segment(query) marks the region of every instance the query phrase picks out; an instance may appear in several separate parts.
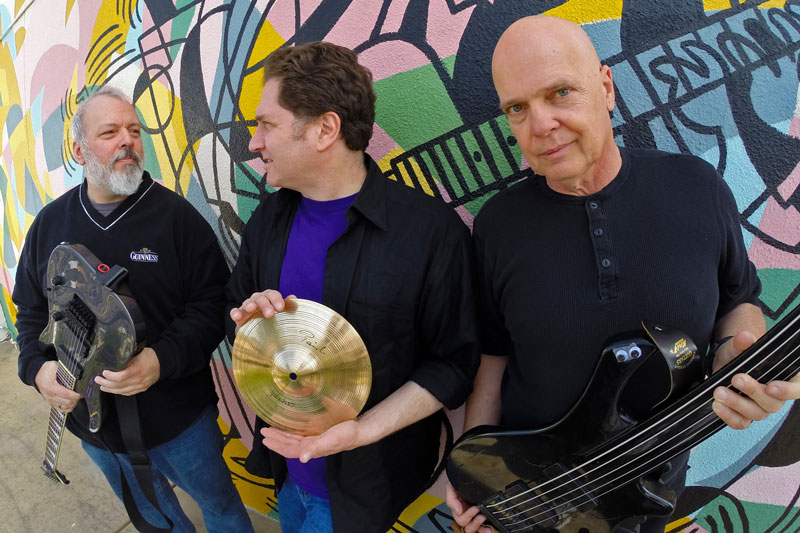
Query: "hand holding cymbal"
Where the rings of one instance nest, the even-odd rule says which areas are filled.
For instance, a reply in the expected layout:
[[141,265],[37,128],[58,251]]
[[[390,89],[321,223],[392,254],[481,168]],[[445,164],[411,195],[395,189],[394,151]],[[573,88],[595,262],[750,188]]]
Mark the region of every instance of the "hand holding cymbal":
[[247,404],[265,421],[274,427],[298,435],[318,435],[335,424],[355,418],[364,406],[370,391],[372,375],[370,362],[365,345],[358,334],[346,320],[334,311],[321,304],[306,300],[292,298],[285,300],[286,308],[271,318],[253,317],[237,331],[232,354],[234,378]]

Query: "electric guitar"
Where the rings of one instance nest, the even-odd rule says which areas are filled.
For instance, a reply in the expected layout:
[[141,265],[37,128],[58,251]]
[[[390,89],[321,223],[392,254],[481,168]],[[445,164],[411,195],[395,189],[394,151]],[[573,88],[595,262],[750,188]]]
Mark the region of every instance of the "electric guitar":
[[[733,375],[745,372],[759,381],[789,380],[800,371],[800,306],[796,307],[752,346],[702,382],[694,384],[702,374],[696,350],[688,338],[658,325],[643,325],[649,337],[613,343],[604,349],[587,391],[566,416],[544,429],[511,432],[500,427],[480,426],[464,434],[455,445],[446,463],[449,481],[464,500],[478,506],[491,525],[501,532],[609,533],[620,522],[652,516],[670,516],[674,509],[675,493],[660,485],[653,470],[708,438],[726,425],[712,412],[713,390],[720,385],[730,388]],[[651,369],[667,364],[661,380],[636,380],[637,373],[649,365]]]
[[[47,271],[49,322],[40,336],[40,342],[55,347],[58,363],[56,377],[58,384],[82,394],[88,411],[88,428],[93,432],[100,430],[102,419],[101,391],[93,379],[105,370],[120,370],[145,346],[144,321],[133,297],[117,294],[127,276],[127,270],[117,265],[110,267],[101,261],[82,245],[63,243],[55,247],[50,256]],[[57,460],[67,415],[51,407],[45,453],[42,468],[46,476],[63,484],[70,483],[57,469]]]

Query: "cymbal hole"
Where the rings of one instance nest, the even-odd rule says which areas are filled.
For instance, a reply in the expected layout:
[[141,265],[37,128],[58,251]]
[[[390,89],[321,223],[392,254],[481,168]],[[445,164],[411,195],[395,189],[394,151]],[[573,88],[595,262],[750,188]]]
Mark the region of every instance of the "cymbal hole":
[[292,380],[296,380],[297,378],[297,374],[293,372],[289,374],[290,379]]

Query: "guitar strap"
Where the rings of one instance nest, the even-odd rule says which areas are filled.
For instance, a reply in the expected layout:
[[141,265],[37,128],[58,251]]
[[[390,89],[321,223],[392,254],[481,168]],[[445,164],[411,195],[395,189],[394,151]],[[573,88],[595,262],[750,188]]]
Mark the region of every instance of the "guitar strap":
[[145,449],[140,426],[137,402],[135,396],[126,396],[115,394],[114,397],[117,409],[120,429],[124,446],[130,459],[136,480],[147,499],[164,518],[169,526],[165,529],[155,527],[142,516],[135,502],[132,492],[120,467],[120,474],[123,496],[123,502],[133,525],[140,531],[144,533],[167,533],[172,530],[173,524],[169,518],[161,509],[159,505],[152,476],[151,464]]

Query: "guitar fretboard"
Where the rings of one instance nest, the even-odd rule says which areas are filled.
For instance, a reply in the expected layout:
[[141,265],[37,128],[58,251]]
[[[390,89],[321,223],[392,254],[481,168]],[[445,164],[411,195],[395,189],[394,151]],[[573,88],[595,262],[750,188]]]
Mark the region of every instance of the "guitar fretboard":
[[[68,484],[69,482],[64,475],[57,471],[57,461],[65,425],[66,414],[55,408],[51,408],[47,435],[47,439],[44,460],[42,466],[45,476],[50,478],[63,484]],[[59,384],[70,390],[74,390],[76,380],[73,374],[59,361],[57,369],[56,379]]]

